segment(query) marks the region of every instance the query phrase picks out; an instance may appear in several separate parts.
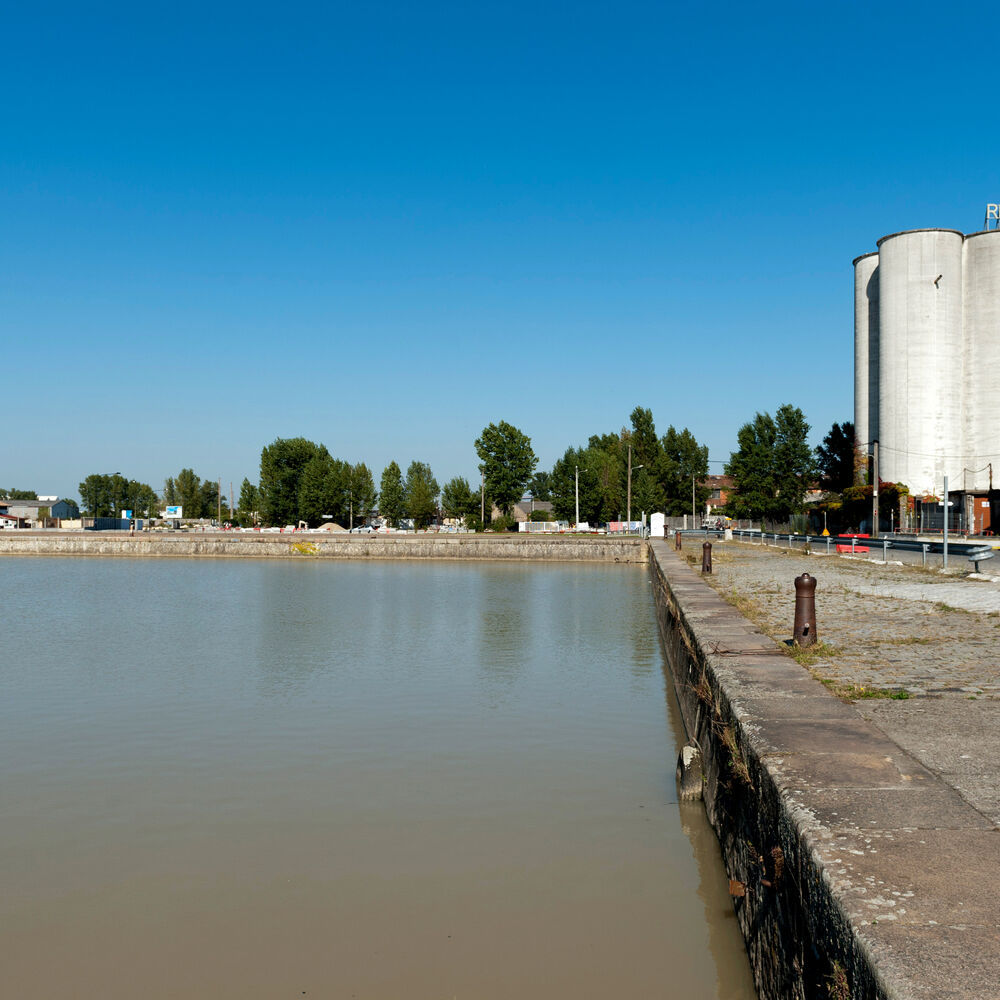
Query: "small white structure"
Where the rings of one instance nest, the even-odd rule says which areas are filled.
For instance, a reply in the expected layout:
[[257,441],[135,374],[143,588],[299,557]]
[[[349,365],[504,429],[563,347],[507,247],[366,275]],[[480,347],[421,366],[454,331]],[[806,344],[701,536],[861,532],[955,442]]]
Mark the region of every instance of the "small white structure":
[[657,512],[650,515],[650,537],[657,537],[662,538],[666,536],[665,527],[666,519],[665,514]]

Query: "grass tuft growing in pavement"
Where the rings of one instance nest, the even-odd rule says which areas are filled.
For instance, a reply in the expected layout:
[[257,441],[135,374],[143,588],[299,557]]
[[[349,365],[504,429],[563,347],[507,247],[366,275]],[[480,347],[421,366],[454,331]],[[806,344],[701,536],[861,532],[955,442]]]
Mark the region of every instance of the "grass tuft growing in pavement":
[[810,667],[819,660],[838,655],[842,651],[833,645],[823,642],[818,642],[811,646],[801,647],[794,644],[783,646],[787,653],[801,666]]
[[871,687],[863,685],[843,683],[829,678],[817,677],[829,690],[843,700],[849,702],[860,700],[875,699],[908,700],[911,696],[907,690],[875,687]]

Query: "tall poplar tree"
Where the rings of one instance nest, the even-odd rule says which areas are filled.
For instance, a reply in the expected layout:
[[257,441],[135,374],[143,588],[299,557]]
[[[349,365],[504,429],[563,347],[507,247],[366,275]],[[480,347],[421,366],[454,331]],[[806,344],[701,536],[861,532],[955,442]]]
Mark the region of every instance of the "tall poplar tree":
[[383,520],[393,526],[397,526],[404,509],[404,490],[401,471],[396,461],[391,461],[382,473],[379,492],[379,513]]

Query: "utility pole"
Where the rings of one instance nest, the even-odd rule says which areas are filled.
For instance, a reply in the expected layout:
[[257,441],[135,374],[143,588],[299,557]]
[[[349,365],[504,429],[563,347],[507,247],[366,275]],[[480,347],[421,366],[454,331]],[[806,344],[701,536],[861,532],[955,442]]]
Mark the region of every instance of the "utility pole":
[[948,515],[949,511],[948,486],[948,477],[944,476],[944,483],[943,508],[944,513],[943,522],[943,567],[946,571],[948,564]]
[[481,523],[484,528],[485,526],[485,474],[484,467],[481,467]]
[[873,510],[872,537],[877,539],[879,532],[879,442],[876,440],[872,442],[873,450]]
[[230,518],[231,522],[235,522],[235,507],[234,500],[233,483],[231,480],[230,485]]
[[217,481],[217,527],[221,527],[221,501],[222,497],[221,490],[221,475]]
[[574,528],[578,527],[579,523],[579,468],[577,465],[575,468],[575,521]]
[[692,474],[692,529],[696,528],[696,504],[695,481],[695,476]]

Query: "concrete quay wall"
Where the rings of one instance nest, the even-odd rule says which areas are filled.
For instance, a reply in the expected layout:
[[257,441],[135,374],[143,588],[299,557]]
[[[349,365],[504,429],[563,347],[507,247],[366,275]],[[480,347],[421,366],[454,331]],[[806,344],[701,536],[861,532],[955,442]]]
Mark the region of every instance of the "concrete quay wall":
[[650,568],[658,617],[689,742],[701,749],[703,802],[719,841],[760,997],[764,1000],[882,1000],[969,1000],[1000,996],[1000,914],[992,889],[1000,875],[1000,833],[992,822],[847,704],[839,700],[712,590],[686,562],[659,540],[650,541]]
[[645,563],[648,549],[643,539],[627,536],[536,536],[477,534],[349,535],[320,536],[311,534],[191,533],[179,534],[98,532],[73,533],[0,531],[0,555],[64,555],[134,557],[203,557],[383,560],[416,559],[460,559]]

